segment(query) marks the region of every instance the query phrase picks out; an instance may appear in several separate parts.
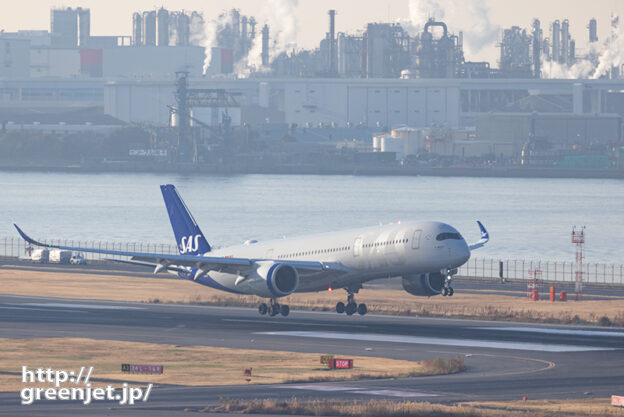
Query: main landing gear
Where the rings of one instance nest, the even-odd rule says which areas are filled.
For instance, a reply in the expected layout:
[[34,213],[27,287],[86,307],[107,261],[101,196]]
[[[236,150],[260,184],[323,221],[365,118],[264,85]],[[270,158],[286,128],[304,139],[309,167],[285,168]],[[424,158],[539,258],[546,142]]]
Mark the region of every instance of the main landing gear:
[[354,299],[354,293],[348,290],[347,304],[339,301],[336,305],[336,312],[339,314],[345,313],[350,316],[357,312],[359,314],[363,316],[367,313],[367,306],[363,303],[358,305]]
[[441,292],[443,296],[453,296],[454,292],[453,288],[451,286],[452,280],[452,276],[450,271],[448,271],[446,277],[443,288],[442,287],[442,292]]
[[275,298],[271,298],[269,306],[265,303],[261,303],[258,308],[260,315],[268,315],[272,317],[280,314],[283,316],[288,316],[290,311],[289,306],[284,304],[282,305],[278,304]]

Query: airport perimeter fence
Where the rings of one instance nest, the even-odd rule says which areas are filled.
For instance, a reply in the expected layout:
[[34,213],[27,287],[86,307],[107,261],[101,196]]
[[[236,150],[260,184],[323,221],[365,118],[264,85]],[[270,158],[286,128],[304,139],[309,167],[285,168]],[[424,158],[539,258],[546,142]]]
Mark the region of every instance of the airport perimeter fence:
[[[473,258],[460,268],[457,275],[474,280],[487,279],[501,279],[501,273],[504,280],[515,281],[525,281],[531,278],[529,271],[541,270],[539,279],[551,282],[564,282],[571,283],[575,282],[575,262],[568,262],[529,260],[506,260],[479,258]],[[161,243],[127,242],[58,240],[41,240],[42,243],[85,248],[150,253],[178,254],[177,245]],[[611,264],[585,263],[584,267],[583,282],[590,284],[624,285],[624,264]],[[5,237],[0,239],[0,256],[20,258],[29,258],[28,245],[25,241],[17,237]],[[120,259],[127,259],[127,257],[84,252],[85,258],[89,260]]]
[[[537,278],[543,281],[575,283],[576,266],[575,262],[528,260],[508,260],[477,258],[472,258],[459,269],[458,275],[475,280],[482,279],[504,279],[510,281],[526,281],[534,278],[529,271],[539,271]],[[590,284],[624,285],[624,264],[583,263],[583,283]]]
[[[131,242],[110,242],[106,241],[76,240],[45,240],[40,240],[41,243],[63,246],[79,247],[91,249],[99,249],[148,253],[175,254],[179,254],[178,250],[176,245],[159,243]],[[31,246],[22,239],[17,237],[0,238],[0,256],[20,258],[25,259],[30,257],[29,252],[38,248]],[[127,257],[114,255],[109,255],[98,253],[81,252],[87,260],[120,259],[127,259]]]

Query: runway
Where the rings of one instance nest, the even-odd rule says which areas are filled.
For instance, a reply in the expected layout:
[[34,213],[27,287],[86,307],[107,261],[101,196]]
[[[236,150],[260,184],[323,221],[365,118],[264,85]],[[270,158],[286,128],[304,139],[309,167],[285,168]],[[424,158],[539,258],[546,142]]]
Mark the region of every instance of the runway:
[[[132,408],[110,403],[89,404],[89,415],[178,415],[188,415],[184,408],[217,404],[221,397],[248,399],[255,398],[343,398],[350,399],[389,398],[434,401],[517,399],[605,397],[624,392],[624,342],[624,330],[479,321],[367,315],[350,317],[329,313],[293,311],[289,317],[270,318],[258,315],[254,309],[96,301],[14,296],[0,296],[0,336],[12,338],[54,337],[79,337],[187,345],[200,345],[284,351],[384,357],[409,360],[418,360],[463,355],[469,369],[461,374],[430,377],[333,383],[202,387],[166,386],[155,387],[148,402]],[[26,407],[19,404],[17,393],[0,393],[0,415],[83,415],[86,406],[64,402],[45,402]]]

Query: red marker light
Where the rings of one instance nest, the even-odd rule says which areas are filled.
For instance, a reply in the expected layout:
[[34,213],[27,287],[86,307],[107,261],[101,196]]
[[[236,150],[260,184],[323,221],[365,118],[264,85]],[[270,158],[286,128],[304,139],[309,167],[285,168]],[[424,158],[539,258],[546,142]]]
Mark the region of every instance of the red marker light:
[[328,291],[331,292],[332,290],[331,286],[330,288],[329,286]]

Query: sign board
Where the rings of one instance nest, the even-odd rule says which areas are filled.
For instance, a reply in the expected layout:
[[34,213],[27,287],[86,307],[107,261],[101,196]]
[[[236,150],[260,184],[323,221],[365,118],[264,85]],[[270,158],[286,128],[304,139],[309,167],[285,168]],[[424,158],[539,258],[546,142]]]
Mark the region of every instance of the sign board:
[[334,364],[333,368],[336,369],[352,369],[353,367],[353,360],[351,359],[334,359]]
[[129,152],[129,156],[140,156],[144,157],[148,156],[165,157],[167,156],[167,150],[165,149],[130,149]]
[[328,365],[330,360],[332,360],[334,357],[334,355],[321,355],[320,358],[320,363],[326,365]]
[[618,396],[612,395],[611,400],[611,405],[615,406],[624,407],[624,396]]
[[121,372],[131,373],[152,374],[163,374],[163,365],[153,365],[131,364],[121,364]]

